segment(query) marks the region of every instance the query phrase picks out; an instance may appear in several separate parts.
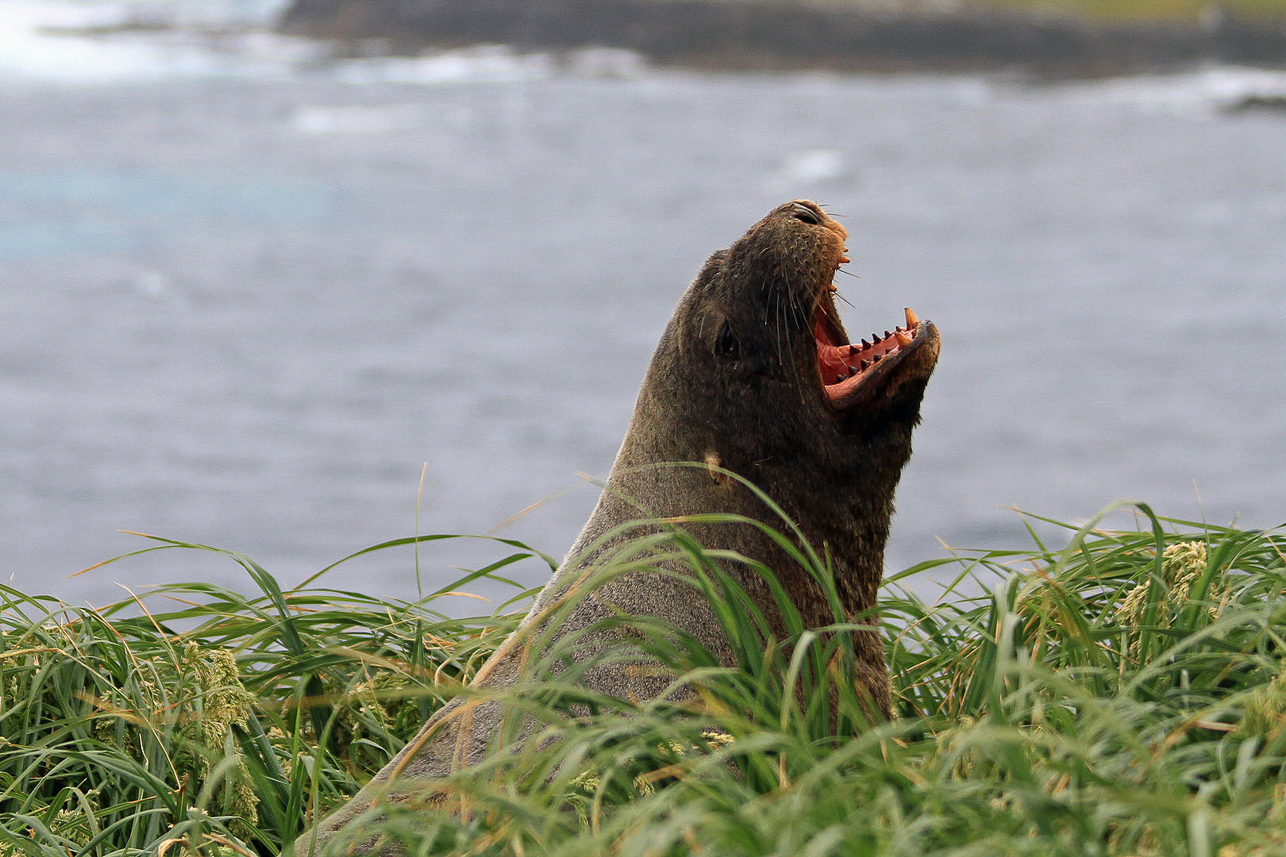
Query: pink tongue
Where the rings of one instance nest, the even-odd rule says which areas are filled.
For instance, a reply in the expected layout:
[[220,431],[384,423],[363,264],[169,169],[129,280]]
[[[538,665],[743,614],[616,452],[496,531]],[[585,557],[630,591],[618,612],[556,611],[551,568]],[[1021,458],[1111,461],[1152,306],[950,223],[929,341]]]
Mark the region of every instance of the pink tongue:
[[818,344],[818,357],[824,383],[833,384],[840,375],[848,375],[850,371],[848,361],[851,348],[847,345],[838,347],[825,343],[819,339]]
[[814,336],[817,343],[819,365],[825,386],[835,384],[841,376],[847,377],[852,371],[847,360],[852,349],[848,345],[838,346],[832,344],[829,333],[821,318],[817,317],[814,322]]

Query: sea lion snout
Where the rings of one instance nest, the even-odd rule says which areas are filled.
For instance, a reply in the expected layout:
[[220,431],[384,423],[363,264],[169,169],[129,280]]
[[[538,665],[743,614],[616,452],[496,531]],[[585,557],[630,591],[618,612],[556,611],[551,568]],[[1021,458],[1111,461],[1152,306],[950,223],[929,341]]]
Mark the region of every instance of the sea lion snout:
[[820,205],[810,200],[798,199],[780,206],[768,215],[762,223],[770,228],[773,240],[784,248],[792,248],[797,255],[796,264],[807,261],[818,268],[819,282],[811,284],[814,288],[818,286],[834,291],[829,279],[841,265],[849,262],[846,243],[848,238],[848,231]]
[[847,230],[818,204],[806,199],[797,199],[783,206],[779,210],[785,209],[790,216],[808,225],[823,226],[837,233],[842,240],[846,240],[848,236]]

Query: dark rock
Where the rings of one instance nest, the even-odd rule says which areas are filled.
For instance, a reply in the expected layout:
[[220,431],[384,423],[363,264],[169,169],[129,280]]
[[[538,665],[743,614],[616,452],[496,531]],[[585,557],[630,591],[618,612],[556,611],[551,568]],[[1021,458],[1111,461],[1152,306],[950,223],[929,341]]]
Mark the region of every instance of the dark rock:
[[978,70],[1017,67],[1048,74],[1100,75],[1167,69],[1210,61],[1286,66],[1286,27],[1246,23],[1221,13],[1202,22],[1159,24],[1122,23],[1096,24],[1072,18],[966,11],[938,14],[882,14],[779,2],[727,2],[723,0],[316,0],[295,0],[280,24],[285,32],[355,44],[374,38],[386,40],[394,51],[405,53],[483,43],[504,43],[518,50],[555,50],[599,46],[632,49],[659,63],[730,69],[821,68],[843,70]]
[[1254,94],[1241,97],[1225,105],[1223,109],[1230,112],[1268,111],[1286,113],[1286,93],[1280,94]]

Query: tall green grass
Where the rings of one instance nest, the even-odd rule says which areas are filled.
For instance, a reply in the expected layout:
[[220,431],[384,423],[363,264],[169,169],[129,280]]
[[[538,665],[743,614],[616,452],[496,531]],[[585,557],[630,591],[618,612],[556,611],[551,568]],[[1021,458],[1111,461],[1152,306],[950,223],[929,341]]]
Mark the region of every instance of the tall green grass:
[[[391,806],[381,828],[414,854],[714,855],[1266,855],[1286,853],[1286,684],[1281,667],[1286,581],[1282,535],[1166,520],[1139,505],[1133,530],[1065,526],[1067,539],[1021,551],[979,551],[928,562],[889,577],[880,606],[899,717],[875,724],[851,680],[853,636],[871,629],[842,615],[827,629],[802,629],[783,602],[789,638],[771,639],[768,624],[725,571],[743,558],[703,550],[678,527],[601,571],[608,576],[662,562],[685,567],[710,598],[741,664],[732,670],[674,631],[635,622],[636,651],[604,658],[656,658],[695,692],[638,702],[602,698],[574,687],[577,660],[533,669],[531,682],[507,693],[506,704],[536,736],[508,744],[446,784],[451,812]],[[249,559],[229,553],[260,592],[252,598],[202,583],[167,586],[141,599],[90,611],[5,588],[0,613],[0,854],[272,854],[341,802],[386,762],[442,702],[456,693],[517,622],[506,608],[476,619],[453,619],[437,608],[445,594],[525,560],[552,565],[548,558],[518,543],[496,541],[497,561],[411,604],[308,584],[287,590]],[[929,573],[955,579],[931,604],[905,587]],[[826,555],[800,546],[795,558],[827,584]],[[166,542],[169,551],[209,548]],[[370,549],[405,548],[409,538]]]

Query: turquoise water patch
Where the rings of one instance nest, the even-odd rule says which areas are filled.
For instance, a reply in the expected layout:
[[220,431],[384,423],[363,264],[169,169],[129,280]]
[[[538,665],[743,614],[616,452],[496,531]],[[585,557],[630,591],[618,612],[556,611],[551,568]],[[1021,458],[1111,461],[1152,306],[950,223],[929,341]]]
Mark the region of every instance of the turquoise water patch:
[[87,224],[47,223],[0,224],[0,261],[66,254],[70,252],[92,253],[119,250],[129,245],[129,236],[104,228],[96,228]]
[[193,229],[262,229],[315,226],[332,210],[332,192],[322,184],[303,179],[256,175],[180,174],[149,170],[84,170],[0,175],[0,260],[116,250],[176,236]]

